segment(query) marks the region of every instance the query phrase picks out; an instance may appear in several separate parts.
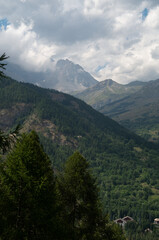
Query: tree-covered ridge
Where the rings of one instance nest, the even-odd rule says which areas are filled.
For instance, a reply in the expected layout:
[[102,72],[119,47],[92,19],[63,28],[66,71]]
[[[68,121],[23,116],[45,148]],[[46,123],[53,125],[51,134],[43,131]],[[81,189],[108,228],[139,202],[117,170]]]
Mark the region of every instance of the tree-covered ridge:
[[[70,135],[74,136],[82,134],[86,135],[86,132],[90,132],[94,128],[100,131],[104,131],[111,134],[118,135],[120,139],[120,137],[127,138],[127,139],[134,138],[136,141],[143,142],[143,140],[135,135],[129,132],[124,128],[109,118],[104,116],[82,101],[77,99],[72,96],[54,90],[44,89],[31,84],[25,83],[19,83],[13,79],[7,78],[9,79],[0,79],[0,110],[8,109],[14,113],[13,107],[17,106],[19,111],[19,115],[15,113],[15,119],[7,126],[9,127],[18,120],[24,121],[27,116],[34,113],[41,119],[46,119],[50,120],[56,124],[59,130]],[[5,116],[5,113],[2,113],[1,117]],[[0,125],[4,124],[1,121]]]
[[[125,240],[121,229],[111,223],[105,218],[100,209],[97,190],[94,180],[89,171],[87,162],[78,152],[70,157],[66,163],[66,167],[63,173],[55,178],[51,162],[48,157],[44,152],[37,135],[34,131],[22,136],[18,141],[14,148],[2,162],[0,166],[0,239],[4,240],[9,239],[32,240],[36,239],[47,240],[63,240],[61,239],[78,240]],[[61,181],[63,177],[65,181]]]
[[159,87],[159,79],[146,83],[139,91],[135,92],[137,93],[130,94],[126,97],[119,100],[98,108],[99,111],[111,117],[115,120],[117,121],[124,126],[135,132],[139,135],[150,141],[158,142],[159,138],[159,126],[158,121],[159,113],[158,115],[159,97],[159,93],[158,95]]
[[72,94],[75,96],[83,100],[88,104],[95,108],[97,110],[101,108],[106,106],[106,105],[120,100],[126,97],[142,88],[143,85],[147,83],[137,81],[132,84],[132,83],[124,85],[116,82],[111,79],[106,79],[106,80],[99,82],[95,85],[84,90],[80,92],[76,92]]
[[77,97],[83,100],[89,104],[97,110],[110,117],[121,124],[125,127],[129,129],[148,140],[154,142],[158,142],[159,138],[158,109],[159,96],[158,94],[159,88],[158,79],[153,81],[145,82],[141,82],[137,81],[124,85],[117,83],[110,79],[98,83],[98,84],[81,92],[73,94]]
[[38,132],[45,149],[53,162],[56,171],[62,168],[66,158],[72,154],[75,150],[79,150],[82,154],[89,162],[101,191],[100,196],[106,213],[108,211],[112,220],[125,215],[130,215],[137,221],[141,221],[143,229],[148,226],[159,213],[158,203],[159,195],[159,180],[158,176],[159,166],[159,157],[157,146],[149,144],[139,137],[134,134],[129,132],[118,124],[95,110],[83,102],[69,95],[52,90],[40,88],[30,84],[19,83],[9,78],[0,81],[0,112],[1,116],[0,123],[0,127],[4,126],[9,128],[20,122],[27,129],[36,128]]

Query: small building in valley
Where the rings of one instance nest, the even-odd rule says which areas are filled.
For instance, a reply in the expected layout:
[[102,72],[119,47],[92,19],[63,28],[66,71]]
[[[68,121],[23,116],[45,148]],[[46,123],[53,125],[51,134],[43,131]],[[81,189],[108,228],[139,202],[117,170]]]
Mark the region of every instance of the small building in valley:
[[154,220],[154,224],[159,224],[159,218],[155,218]]
[[132,219],[130,216],[126,216],[122,218],[125,222],[133,221],[133,217]]
[[114,220],[115,223],[120,225],[120,226],[124,227],[127,222],[134,221],[134,219],[128,216],[125,216],[125,217]]
[[119,218],[119,219],[114,220],[115,223],[120,225],[120,226],[124,227],[126,223],[123,219]]
[[149,228],[148,228],[144,230],[146,234],[147,233],[152,233],[152,230]]

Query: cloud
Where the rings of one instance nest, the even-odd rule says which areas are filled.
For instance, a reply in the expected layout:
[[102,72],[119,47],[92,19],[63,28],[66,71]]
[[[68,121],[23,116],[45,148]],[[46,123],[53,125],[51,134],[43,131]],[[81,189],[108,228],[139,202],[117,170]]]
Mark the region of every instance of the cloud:
[[152,48],[151,55],[154,60],[155,59],[159,59],[159,46],[156,46],[153,50]]
[[43,1],[43,0],[6,0],[1,3],[0,19],[7,19],[11,23],[7,28],[0,31],[0,39],[1,53],[6,52],[10,57],[10,61],[15,62],[26,69],[36,71],[45,71],[49,68],[52,69],[58,59],[63,58],[68,58],[74,62],[81,65],[98,79],[103,80],[107,78],[111,78],[119,82],[124,83],[136,80],[148,80],[154,78],[158,78],[159,73],[158,68],[158,63],[159,49],[158,45],[159,39],[159,23],[158,19],[159,13],[159,3],[155,0],[79,0],[76,1],[69,0],[69,2],[62,0]]
[[51,63],[52,61],[50,60],[51,56],[55,53],[58,47],[54,45],[49,46],[39,39],[38,38],[37,34],[32,30],[33,26],[32,23],[31,23],[27,25],[23,23],[22,23],[17,27],[16,27],[12,24],[8,26],[6,30],[4,30],[0,31],[0,40],[1,52],[7,52],[7,53],[10,57],[9,61],[21,65],[24,69],[28,70],[37,71],[41,71],[41,70],[45,71]]

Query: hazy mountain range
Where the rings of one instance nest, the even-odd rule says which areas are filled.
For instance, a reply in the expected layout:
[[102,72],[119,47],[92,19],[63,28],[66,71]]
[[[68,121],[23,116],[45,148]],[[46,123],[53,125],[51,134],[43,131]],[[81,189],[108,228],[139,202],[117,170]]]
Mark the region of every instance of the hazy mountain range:
[[95,85],[86,89],[86,90],[75,93],[73,95],[83,100],[98,110],[99,109],[107,104],[109,104],[122,98],[126,96],[139,90],[139,89],[146,83],[137,81],[127,84],[128,85],[123,85],[116,82],[111,79],[106,79],[106,80],[99,82]]
[[159,121],[158,123],[159,115],[159,80],[157,80],[146,82],[135,81],[126,85],[119,84],[112,80],[105,80],[81,92],[75,94],[75,96],[83,100],[105,115],[110,117],[118,122],[127,128],[135,132],[148,140],[153,141],[159,141]]
[[125,85],[117,83],[111,79],[107,79],[101,82],[96,80],[78,64],[75,64],[67,59],[65,60],[60,59],[56,64],[54,70],[48,70],[45,72],[30,72],[23,69],[15,64],[9,63],[8,62],[6,74],[19,81],[33,83],[38,86],[57,90],[71,94],[83,100],[97,110],[112,118],[131,130],[151,141],[159,141],[158,108],[159,104],[158,99],[158,81],[151,81],[147,82],[135,81]]
[[39,86],[47,88],[54,89],[64,92],[68,92],[77,91],[83,90],[96,84],[98,81],[93,78],[89,73],[84,70],[81,66],[70,61],[68,59],[64,60],[60,59],[56,64],[52,70],[48,70],[44,72],[37,72],[27,71],[18,65],[9,62],[7,66],[7,69],[6,74],[14,79],[15,79],[19,81],[32,83]]

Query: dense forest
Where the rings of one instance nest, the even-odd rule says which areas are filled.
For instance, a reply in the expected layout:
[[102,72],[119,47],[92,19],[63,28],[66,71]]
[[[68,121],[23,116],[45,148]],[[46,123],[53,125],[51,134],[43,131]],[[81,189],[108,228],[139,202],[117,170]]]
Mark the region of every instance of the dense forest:
[[38,135],[34,132],[22,135],[18,140],[14,148],[5,157],[1,158],[0,169],[0,239],[29,239],[27,240],[36,239],[63,239],[82,240],[86,239],[90,240],[97,239],[124,240],[125,238],[120,227],[115,224],[110,222],[107,216],[103,214],[99,200],[97,187],[93,178],[90,172],[88,162],[77,152],[72,155],[66,162],[63,172],[58,172],[55,177],[53,171],[53,167],[48,157],[44,152],[39,140]]
[[[50,158],[52,167],[55,173],[53,177],[58,200],[54,206],[61,204],[58,209],[63,209],[66,207],[69,212],[67,194],[73,194],[66,191],[66,195],[62,195],[65,187],[69,190],[69,181],[67,186],[62,186],[60,184],[67,181],[67,176],[65,179],[65,172],[67,164],[66,159],[76,151],[80,152],[89,163],[89,168],[92,172],[92,178],[94,179],[99,190],[98,196],[101,201],[101,207],[96,207],[96,210],[103,209],[102,219],[99,217],[101,225],[98,222],[99,229],[94,231],[96,235],[96,239],[101,239],[100,233],[107,234],[108,230],[104,228],[109,226],[107,215],[112,220],[129,215],[134,219],[136,225],[130,224],[125,228],[128,239],[147,239],[146,228],[151,228],[154,233],[150,235],[153,240],[158,235],[157,230],[153,224],[154,218],[159,217],[159,208],[158,204],[159,196],[159,180],[158,176],[159,166],[159,157],[158,146],[147,142],[141,138],[125,129],[114,121],[106,117],[89,106],[82,101],[71,96],[54,90],[40,88],[31,84],[21,83],[9,78],[0,78],[0,128],[6,131],[11,129],[11,133],[14,133],[14,127],[21,123],[21,128],[20,132],[28,132],[34,129],[38,132],[40,140],[44,147],[44,150]],[[11,179],[9,166],[14,165],[19,158],[19,154],[25,152],[24,150],[18,150],[14,158],[14,151],[7,156],[2,158],[1,185],[3,194],[10,199],[6,201],[3,199],[1,207],[5,210],[4,203],[8,204],[7,209],[14,209],[8,217],[11,221],[11,224],[15,222],[16,204],[20,193],[17,193],[16,200],[13,192],[7,196],[7,192],[15,188],[17,188],[12,181],[14,174]],[[64,209],[59,215],[57,207],[58,217],[61,213],[60,225],[65,227],[67,234],[77,234],[76,238],[71,239],[78,239],[80,232],[73,233],[69,225],[69,220],[65,222],[68,226],[61,222],[65,215],[66,220],[68,216]],[[32,172],[32,167],[19,162],[20,171],[24,169],[26,173],[25,180],[32,179],[32,175],[27,175],[28,170]],[[32,190],[34,193],[35,182],[46,181],[43,174],[40,180],[35,178],[33,186],[29,181],[27,186],[32,188],[27,194],[29,195]],[[1,239],[7,239],[5,229],[9,228],[5,225],[8,220],[2,213],[3,228],[5,232],[1,232],[5,236]],[[24,236],[28,236],[25,234],[33,234],[41,230],[25,230]],[[29,153],[26,153],[26,159],[22,157],[23,161],[30,161]],[[38,169],[38,160],[36,159],[36,163],[33,169]],[[119,238],[122,237],[120,230],[116,230]],[[118,226],[111,225],[110,231]],[[63,232],[63,230],[57,230],[55,225],[55,232]],[[20,234],[12,232],[13,225],[11,225],[11,234]],[[36,141],[40,144],[37,135],[35,134]],[[22,139],[17,148],[21,148]],[[23,138],[28,138],[33,135],[27,135]],[[105,239],[111,239],[106,234]],[[8,138],[3,142],[4,147]],[[13,145],[8,142],[8,147]],[[83,235],[83,239],[89,239]],[[27,224],[31,221],[26,219]],[[58,220],[51,220],[58,223]],[[5,139],[0,137],[0,141]],[[30,152],[26,145],[26,150]],[[34,217],[28,216],[28,219]],[[79,220],[78,224],[83,222]],[[105,221],[103,216],[107,218]]]

